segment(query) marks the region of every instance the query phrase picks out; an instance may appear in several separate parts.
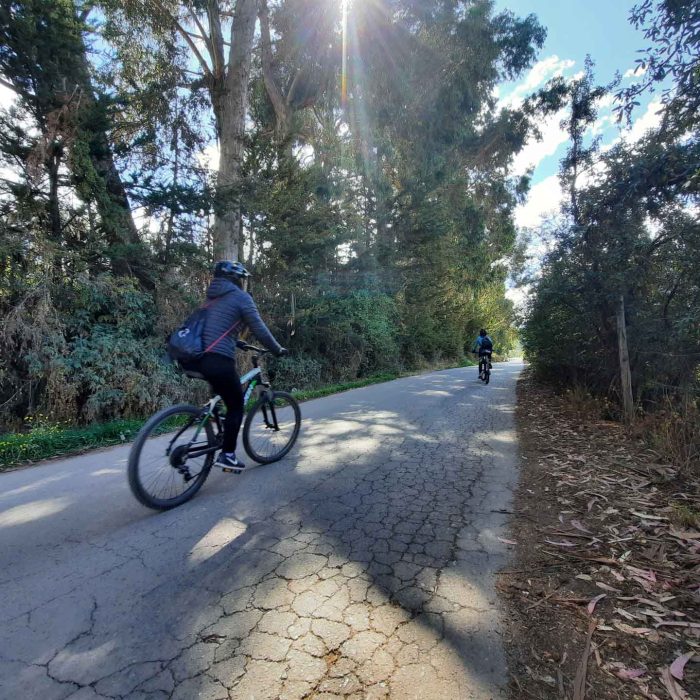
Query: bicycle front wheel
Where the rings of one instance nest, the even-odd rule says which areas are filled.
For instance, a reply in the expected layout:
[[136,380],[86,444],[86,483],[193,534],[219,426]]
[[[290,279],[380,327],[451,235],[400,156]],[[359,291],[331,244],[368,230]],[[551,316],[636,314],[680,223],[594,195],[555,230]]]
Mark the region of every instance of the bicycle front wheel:
[[216,444],[213,430],[209,421],[204,421],[201,409],[191,405],[181,404],[163,410],[153,416],[139,432],[131,449],[128,461],[128,480],[132,493],[141,504],[157,510],[164,510],[181,505],[195,495],[207,478],[214,459],[214,451],[207,451]]
[[279,391],[265,393],[253,406],[246,417],[243,432],[243,444],[248,455],[258,463],[267,464],[280,460],[291,450],[298,436],[301,423],[301,413],[298,403],[290,393]]

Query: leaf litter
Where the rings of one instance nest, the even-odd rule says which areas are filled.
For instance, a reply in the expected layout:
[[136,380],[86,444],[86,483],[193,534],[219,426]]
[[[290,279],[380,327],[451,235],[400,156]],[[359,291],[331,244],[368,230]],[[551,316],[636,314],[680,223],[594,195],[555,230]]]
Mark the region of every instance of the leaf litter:
[[700,487],[688,475],[681,482],[676,471],[619,424],[583,416],[570,410],[565,397],[537,383],[527,373],[518,385],[518,426],[523,458],[520,487],[517,494],[509,544],[517,542],[512,570],[504,569],[497,583],[508,613],[509,689],[511,698],[564,698],[568,699],[645,698],[652,700],[700,700],[700,529],[674,522],[674,504],[700,504]]

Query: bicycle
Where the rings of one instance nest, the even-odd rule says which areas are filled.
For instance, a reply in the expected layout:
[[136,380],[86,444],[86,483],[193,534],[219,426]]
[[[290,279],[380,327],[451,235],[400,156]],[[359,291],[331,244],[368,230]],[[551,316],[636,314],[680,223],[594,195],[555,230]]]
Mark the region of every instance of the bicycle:
[[479,353],[479,379],[483,381],[486,384],[488,384],[490,380],[491,366],[491,353]]
[[[223,434],[222,418],[219,408],[223,401],[217,394],[200,408],[190,404],[180,404],[162,410],[151,417],[137,434],[128,458],[128,478],[130,489],[137,500],[145,506],[158,510],[166,510],[180,505],[191,499],[201,488],[213,465],[215,453],[221,449]],[[299,405],[292,395],[286,392],[272,390],[270,380],[264,376],[258,360],[270,351],[240,342],[238,348],[255,353],[252,357],[253,369],[239,379],[244,389],[244,407],[257,387],[260,395],[247,412],[242,432],[244,449],[252,459],[263,465],[281,460],[292,448],[300,431],[301,415]],[[198,372],[184,370],[189,377],[204,379]],[[162,490],[156,492],[162,475],[164,484]],[[272,444],[271,450],[265,450],[261,443]]]

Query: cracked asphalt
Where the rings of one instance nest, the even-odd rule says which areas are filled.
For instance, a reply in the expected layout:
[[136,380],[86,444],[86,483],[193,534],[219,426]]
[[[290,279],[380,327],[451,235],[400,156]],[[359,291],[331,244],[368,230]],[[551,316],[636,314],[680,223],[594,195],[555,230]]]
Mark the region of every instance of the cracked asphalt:
[[517,446],[514,429],[515,384],[521,364],[496,364],[489,387],[478,382],[475,368],[447,370],[368,387],[302,404],[303,426],[297,446],[281,463],[252,469],[239,477],[215,472],[192,502],[166,513],[152,513],[132,500],[125,473],[128,445],[0,475],[0,698],[5,699],[77,700],[130,699],[396,698],[497,699],[506,680],[494,578],[509,556],[502,538],[517,474]]

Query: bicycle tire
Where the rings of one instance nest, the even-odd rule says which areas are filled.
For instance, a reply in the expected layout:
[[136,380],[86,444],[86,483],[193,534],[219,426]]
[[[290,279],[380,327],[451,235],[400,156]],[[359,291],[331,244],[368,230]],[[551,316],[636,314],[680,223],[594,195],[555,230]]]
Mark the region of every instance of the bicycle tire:
[[[128,482],[133,495],[142,505],[157,510],[167,510],[181,505],[192,498],[199,490],[210,472],[214,458],[214,453],[206,455],[204,465],[196,477],[192,477],[192,484],[183,492],[173,498],[165,499],[154,496],[143,486],[139,468],[142,451],[149,437],[155,437],[157,427],[168,419],[179,414],[196,417],[202,414],[202,409],[188,404],[180,404],[162,410],[151,417],[138,433],[130,451],[128,462]],[[204,427],[209,445],[214,445],[215,437],[211,425],[208,421]]]
[[[269,464],[280,460],[290,451],[298,438],[301,422],[301,412],[298,403],[290,393],[282,391],[272,391],[264,394],[252,407],[246,417],[243,429],[243,445],[248,455],[255,461],[261,464]],[[264,406],[270,405],[270,394],[273,400],[282,399],[288,403],[293,412],[294,418],[294,426],[291,437],[281,449],[270,455],[262,455],[251,445],[250,433],[251,427],[257,413],[262,411]]]
[[485,370],[485,375],[484,382],[485,384],[489,384],[490,378],[490,370],[488,369]]

